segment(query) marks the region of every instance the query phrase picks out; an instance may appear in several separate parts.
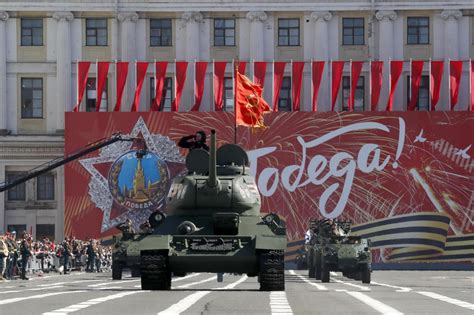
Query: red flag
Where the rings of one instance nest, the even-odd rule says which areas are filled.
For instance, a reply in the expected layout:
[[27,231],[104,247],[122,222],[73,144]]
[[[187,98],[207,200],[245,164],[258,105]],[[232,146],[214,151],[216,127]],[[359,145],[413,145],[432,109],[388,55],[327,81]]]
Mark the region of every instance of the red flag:
[[422,74],[423,69],[424,61],[421,60],[411,61],[411,68],[412,66],[411,73],[412,73],[411,80],[411,93],[410,102],[408,106],[408,110],[413,111],[416,107],[416,105],[418,101],[418,97]]
[[195,78],[195,103],[191,110],[192,111],[199,111],[199,110],[202,100],[204,90],[205,78],[208,62],[196,62],[195,67],[196,67]]
[[403,68],[403,61],[391,61],[390,64],[390,80],[391,84],[389,94],[389,96],[386,108],[387,111],[392,111],[394,94],[397,84],[402,72]]
[[444,65],[444,61],[431,61],[431,67],[430,86],[431,92],[430,90],[431,98],[431,110],[434,111],[439,100],[440,96],[440,92],[443,72]]
[[383,65],[383,61],[372,61],[371,64],[371,110],[373,111],[377,109],[378,101],[379,101],[380,93],[382,86],[382,77]]
[[355,93],[362,68],[363,64],[363,62],[359,61],[353,61],[351,65],[351,85],[350,96],[348,102],[348,106],[350,111],[354,111],[354,105]]
[[77,81],[78,97],[77,103],[75,106],[73,110],[74,112],[78,112],[80,107],[87,84],[88,73],[91,62],[87,62],[81,61],[77,63],[79,64],[78,65]]
[[301,95],[302,81],[304,66],[304,62],[297,61],[299,62],[293,62],[292,65],[292,91],[293,107],[293,111],[300,111]]
[[176,94],[175,98],[172,103],[171,107],[171,111],[175,112],[179,110],[180,101],[184,87],[185,82],[186,78],[186,74],[188,63],[188,62],[183,61],[180,61],[176,62],[176,72],[175,76],[176,84]]
[[138,111],[140,99],[141,91],[146,74],[148,66],[148,62],[136,62],[136,88],[134,97],[134,101],[131,108],[131,111],[134,112]]
[[152,103],[151,107],[151,111],[159,111],[161,106],[160,107],[162,98],[164,85],[165,81],[168,62],[166,61],[162,61],[158,62],[155,62],[155,97]]
[[333,61],[332,64],[332,111],[334,111],[337,98],[340,86],[344,65],[344,61]]
[[128,62],[117,62],[116,65],[116,73],[117,71],[116,78],[117,76],[116,85],[117,97],[116,104],[114,110],[116,112],[121,110],[121,103],[124,89],[127,78],[128,72]]
[[218,61],[220,62],[214,62],[214,74],[213,78],[214,82],[214,97],[215,111],[222,111],[223,109],[223,102],[224,82],[224,78],[226,66],[227,62],[223,61]]
[[263,90],[265,79],[267,62],[254,62],[254,82],[255,84],[259,84],[262,88]]
[[451,110],[454,110],[454,107],[457,105],[458,101],[460,82],[461,79],[463,62],[461,61],[450,61],[450,92],[451,106]]
[[260,85],[253,83],[245,76],[237,72],[236,77],[236,124],[254,128],[265,128],[263,121],[263,114],[272,111],[262,96],[262,92],[263,90]]
[[325,62],[323,61],[313,61],[312,66],[312,84],[313,88],[312,103],[312,108],[313,112],[317,111],[317,100],[319,92],[320,85],[323,73]]
[[98,62],[97,65],[97,85],[96,106],[96,111],[99,112],[101,103],[102,95],[104,88],[105,85],[107,81],[107,78],[110,62]]
[[470,107],[469,107],[471,111],[474,111],[474,61],[471,61],[470,64],[470,69],[471,87],[471,93],[470,97],[471,97],[470,103]]
[[274,87],[273,96],[274,94],[273,101],[273,111],[277,112],[278,110],[278,101],[283,80],[286,63],[287,62],[274,62]]

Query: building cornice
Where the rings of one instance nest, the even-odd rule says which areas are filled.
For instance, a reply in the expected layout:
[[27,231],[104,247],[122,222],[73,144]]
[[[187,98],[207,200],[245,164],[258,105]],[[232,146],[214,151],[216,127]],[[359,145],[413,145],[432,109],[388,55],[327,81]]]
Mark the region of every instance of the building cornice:
[[315,22],[319,21],[320,22],[327,22],[331,20],[333,16],[331,12],[327,11],[313,11],[310,16],[311,20]]
[[267,21],[268,17],[266,13],[263,11],[251,11],[246,14],[246,18],[251,22],[263,22]]
[[185,24],[189,22],[202,22],[204,18],[202,13],[198,12],[184,12],[181,16],[181,22]]
[[53,19],[57,21],[58,22],[71,22],[74,18],[74,14],[73,16],[72,12],[64,11],[59,11],[52,14]]
[[463,15],[461,11],[459,10],[443,10],[440,15],[444,20],[448,20],[451,18],[456,19],[454,20],[459,20]]
[[0,22],[6,22],[9,18],[9,14],[5,11],[0,11]]
[[397,18],[397,14],[395,11],[391,10],[381,10],[377,12],[375,16],[378,21],[383,21],[384,19],[388,21],[393,21]]
[[122,12],[118,13],[117,19],[121,22],[137,22],[139,18],[139,15],[135,12]]

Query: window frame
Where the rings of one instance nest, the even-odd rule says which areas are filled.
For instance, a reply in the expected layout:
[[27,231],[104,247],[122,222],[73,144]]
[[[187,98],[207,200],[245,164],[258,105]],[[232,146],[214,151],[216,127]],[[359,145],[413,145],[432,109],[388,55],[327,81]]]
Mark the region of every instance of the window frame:
[[[173,45],[173,26],[172,19],[170,18],[152,18],[154,19],[150,19],[149,26],[149,46],[152,47],[172,47]],[[170,31],[169,38],[169,44],[163,44],[163,33],[158,36],[153,36],[152,33],[153,29],[157,30],[161,30],[161,34],[162,33],[164,29]],[[165,21],[169,21],[170,25],[169,28],[164,27],[162,26],[158,27],[154,27],[152,26],[153,22],[162,22]],[[154,45],[152,42],[152,38],[156,38],[155,37],[159,39],[160,44]]]
[[[300,18],[278,18],[277,33],[277,46],[280,47],[300,47],[301,45],[301,27]],[[287,26],[284,27],[280,25],[280,22],[285,21],[289,21],[291,20],[295,20],[299,23],[297,27],[293,27]],[[291,44],[291,30],[295,30],[293,29],[297,29],[298,33],[298,43],[296,44]],[[280,37],[287,37],[287,44],[280,44]],[[287,36],[280,35],[280,30],[287,30]]]
[[[365,90],[366,86],[365,85],[365,77],[362,75],[360,75],[355,92],[354,103],[354,112],[364,112],[366,109],[366,104],[365,97],[366,99]],[[350,96],[351,84],[351,76],[342,76],[342,84],[341,111],[349,111],[348,102]],[[358,91],[362,91],[362,106],[356,106],[357,94]],[[345,96],[345,91],[348,91],[348,97]],[[344,105],[347,104],[347,106]],[[347,85],[346,83],[347,80]]]
[[[85,46],[88,47],[107,47],[109,43],[108,38],[108,19],[106,18],[86,18],[85,21]],[[91,27],[93,26],[88,26],[88,22],[93,20],[97,21],[101,20],[105,20],[105,27],[96,27],[98,26]],[[105,44],[98,44],[98,30],[102,30],[105,29]],[[90,37],[95,37],[95,45],[93,44],[89,44],[88,39]],[[92,35],[88,35],[88,30],[94,30],[96,34]]]
[[[418,99],[416,105],[416,110],[419,111],[430,111],[430,80],[429,75],[424,75],[422,74],[420,82],[420,86],[418,95]],[[427,91],[427,105],[426,109],[424,108],[420,109],[420,97],[422,88],[425,88]],[[412,76],[408,75],[406,76],[407,80],[407,92],[406,94],[407,96],[406,101],[407,106],[407,110],[410,103],[411,93],[411,77]]]
[[[282,82],[279,96],[278,101],[278,111],[281,111],[290,112],[293,110],[292,107],[292,80],[291,76],[284,76]],[[286,100],[288,105],[287,107],[282,107],[280,103],[284,100]],[[288,93],[288,97],[284,97],[284,93],[282,92],[286,92]]]
[[[56,186],[55,179],[55,175],[51,173],[40,174],[36,179],[36,200],[39,201],[54,201],[56,196],[55,191]],[[51,193],[53,198],[49,198],[40,196],[45,190],[40,188],[40,178],[48,178],[52,179],[52,188]],[[51,183],[47,183],[50,184],[51,184]]]
[[[213,46],[218,47],[235,47],[236,45],[236,19],[234,18],[214,18],[213,31]],[[222,45],[218,44],[216,44],[216,37],[222,37],[224,41]],[[225,22],[230,20],[233,21],[233,27],[227,27]],[[223,30],[223,35],[221,36],[217,36],[216,34],[216,30]],[[223,27],[217,27],[216,24],[219,21],[223,21],[224,25]],[[233,44],[227,44],[228,37],[233,39]],[[227,32],[231,30],[233,30],[233,36],[227,35]]]
[[[44,46],[44,22],[43,18],[21,18],[20,21],[20,46],[23,47],[40,47]],[[28,21],[35,21],[33,20],[41,21],[41,27],[32,27],[34,26],[27,27],[23,25],[23,22]],[[34,31],[36,29],[41,29],[41,44],[35,44],[34,41],[34,36],[35,38]],[[31,37],[30,42],[30,44],[24,44],[23,40],[24,38],[25,37]],[[24,35],[24,30],[25,32],[28,28],[31,32],[31,35]]]
[[[20,111],[21,119],[43,119],[44,117],[44,82],[43,78],[33,77],[21,77],[20,80],[20,91],[21,95],[20,98],[21,102],[21,106]],[[31,88],[31,93],[32,97],[31,99],[32,103],[31,116],[28,116],[24,114],[25,103],[25,99],[24,90],[28,88],[24,88],[24,81],[26,80],[32,80]],[[34,104],[35,97],[33,96],[34,92],[34,91],[38,91],[40,90],[41,92],[41,115],[39,116],[35,116],[34,111]],[[36,80],[40,80],[41,82],[41,88],[35,88],[34,85],[34,81]]]
[[[95,77],[88,77],[87,80],[85,95],[85,108],[86,112],[96,112],[96,98],[92,99],[88,99],[88,92],[91,91],[95,91],[97,96],[97,78]],[[108,78],[107,78],[101,98],[102,99],[101,104],[101,108],[105,106],[106,111],[108,111],[108,82]],[[89,80],[95,80],[94,89],[90,89],[89,86]],[[94,102],[94,106],[91,111],[90,109],[89,111],[89,100],[93,101]],[[103,96],[105,92],[105,99]]]
[[[406,32],[406,45],[429,45],[431,44],[430,33],[430,17],[428,16],[408,16],[406,22],[406,27],[407,25]],[[409,24],[409,20],[411,20],[412,19],[426,19],[429,25],[425,26],[419,26],[421,25],[411,26]],[[420,36],[421,36],[420,32],[420,28],[427,28],[427,33],[428,31],[427,38],[427,43],[420,43]],[[409,30],[411,28],[416,28],[416,36],[417,40],[416,43],[410,43],[409,40],[409,35],[410,37]]]
[[[342,46],[364,46],[366,45],[365,40],[365,18],[363,17],[349,17],[347,18],[343,18],[342,21]],[[362,28],[362,44],[356,43],[355,42],[355,38],[361,36],[359,35],[355,35],[355,30]],[[353,43],[345,43],[345,36],[351,36],[352,42]],[[354,26],[355,19],[356,20],[362,20],[362,26]],[[345,22],[349,20],[353,20],[353,25],[351,26],[345,26]],[[352,31],[352,35],[345,35],[345,30],[348,29]]]
[[[165,79],[163,88],[161,101],[159,109],[160,112],[171,112],[171,107],[173,100],[174,85],[173,78],[171,77],[165,76]],[[152,76],[150,79],[150,108],[152,107],[154,98],[155,98],[155,78]],[[166,106],[166,100],[169,99],[169,106],[170,107]],[[169,90],[170,94],[169,98],[166,97]],[[168,85],[168,81],[169,83],[169,88]]]

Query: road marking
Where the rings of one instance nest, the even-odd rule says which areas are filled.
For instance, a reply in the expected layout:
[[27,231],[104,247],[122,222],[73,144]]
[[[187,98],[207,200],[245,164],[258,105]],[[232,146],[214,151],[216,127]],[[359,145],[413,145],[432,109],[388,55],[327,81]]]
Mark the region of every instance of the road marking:
[[217,276],[213,276],[213,277],[208,278],[200,281],[188,283],[188,284],[183,285],[176,287],[172,287],[174,288],[181,289],[200,284],[211,281],[217,279]]
[[200,275],[202,273],[192,273],[192,274],[182,277],[177,278],[173,278],[172,281],[175,282],[181,281],[187,279]]
[[[187,296],[171,306],[165,310],[158,313],[158,315],[178,315],[185,311],[202,298],[213,291],[207,290],[205,291],[199,291]],[[224,287],[220,288],[214,288],[217,290],[229,290],[234,288],[241,283],[247,280],[247,276],[245,275],[238,280]],[[217,278],[216,276],[212,278]]]
[[111,284],[117,285],[118,284],[122,284],[130,282],[136,282],[140,281],[139,278],[138,280],[134,280],[116,281],[111,281],[103,283],[91,285],[88,285],[88,287],[98,287],[105,286]]
[[463,301],[445,296],[435,293],[431,292],[419,291],[417,293],[421,294],[428,297],[442,301],[465,308],[469,309],[474,310],[474,304],[473,304]]
[[26,289],[18,290],[6,291],[0,292],[0,294],[15,293],[27,291],[38,291],[48,289],[52,289],[64,287],[65,286],[59,285],[57,286],[53,286],[46,288],[38,288]]
[[308,279],[307,279],[303,276],[298,274],[293,270],[289,270],[289,273],[298,277],[301,279],[305,282],[315,287],[319,290],[327,291],[328,290],[325,286],[317,284],[313,282]]
[[[60,274],[59,275],[47,276],[40,276],[33,278],[34,277],[28,279],[31,281],[34,280],[39,280],[51,278],[60,277],[64,277],[64,275]],[[75,276],[85,274],[85,272],[80,272],[76,273],[71,273],[70,276]]]
[[371,289],[369,287],[358,285],[351,283],[345,282],[341,280],[335,279],[333,278],[332,280],[338,283],[340,283],[350,286],[358,288],[362,290],[363,291],[371,291]]
[[87,301],[72,305],[59,309],[49,312],[43,313],[43,315],[62,315],[67,314],[73,312],[75,312],[88,307],[92,305],[95,305],[112,300],[121,298],[129,295],[146,292],[150,292],[148,291],[133,291],[129,292],[124,292],[111,295],[99,298],[92,299]]
[[408,292],[412,291],[412,289],[407,287],[403,287],[392,285],[382,283],[374,282],[372,280],[371,284],[392,288],[398,289],[395,291],[398,292]]
[[38,295],[29,296],[25,297],[13,298],[0,301],[0,305],[11,304],[11,303],[20,302],[25,300],[34,299],[40,299],[46,297],[58,295],[73,293],[78,293],[87,292],[85,291],[64,291],[60,292],[56,292]]
[[345,292],[362,302],[371,307],[382,314],[389,315],[400,315],[404,314],[395,309],[361,292],[347,291]]
[[331,271],[330,273],[332,276],[336,276],[339,275],[335,272]]
[[293,313],[292,309],[291,308],[286,297],[286,293],[283,291],[275,291],[270,293],[270,302],[271,314],[283,314],[292,315]]
[[40,287],[48,287],[58,285],[69,284],[76,283],[93,282],[100,281],[104,281],[102,280],[76,280],[78,281],[61,282],[54,283],[48,284],[37,285]]

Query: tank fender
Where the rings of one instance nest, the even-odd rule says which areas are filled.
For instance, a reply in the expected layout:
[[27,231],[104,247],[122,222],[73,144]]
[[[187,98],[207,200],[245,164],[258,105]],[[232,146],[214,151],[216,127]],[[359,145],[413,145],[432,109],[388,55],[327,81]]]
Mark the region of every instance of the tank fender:
[[264,235],[257,235],[256,238],[255,243],[256,241],[255,248],[258,249],[271,249],[282,250],[286,250],[287,246],[287,241],[286,236]]
[[138,248],[137,248],[139,252],[145,250],[166,250],[170,248],[171,236],[169,235],[150,235],[140,240],[138,244]]

